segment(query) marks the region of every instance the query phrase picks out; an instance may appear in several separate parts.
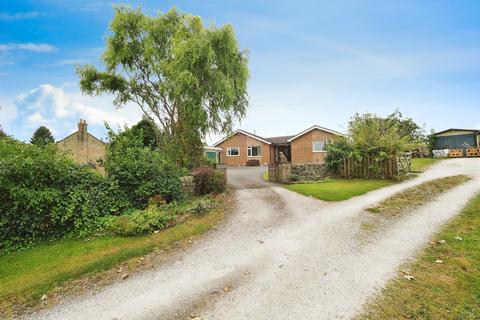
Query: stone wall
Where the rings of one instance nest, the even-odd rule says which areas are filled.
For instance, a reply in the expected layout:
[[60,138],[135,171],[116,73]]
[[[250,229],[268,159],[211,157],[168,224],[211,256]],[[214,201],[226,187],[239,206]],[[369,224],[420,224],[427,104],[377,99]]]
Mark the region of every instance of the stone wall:
[[[283,183],[287,183],[309,181],[315,181],[323,179],[327,177],[327,171],[324,164],[311,163],[305,164],[279,163],[273,171],[273,167],[269,169],[269,172],[275,172],[275,182]],[[274,179],[269,179],[272,181]]]

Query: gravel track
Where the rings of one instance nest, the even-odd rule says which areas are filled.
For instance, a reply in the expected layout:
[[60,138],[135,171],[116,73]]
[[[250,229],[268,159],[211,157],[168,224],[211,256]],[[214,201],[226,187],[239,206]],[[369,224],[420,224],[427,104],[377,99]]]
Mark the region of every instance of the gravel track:
[[[100,291],[67,301],[51,309],[31,315],[31,319],[187,319],[192,313],[206,319],[350,319],[362,310],[362,306],[397,273],[399,266],[413,257],[423,247],[438,228],[457,214],[480,188],[480,159],[455,159],[441,162],[416,178],[341,202],[325,202],[302,196],[280,187],[268,184],[258,189],[246,189],[237,181],[240,190],[235,191],[237,206],[216,231],[209,232],[191,246],[174,254],[165,262],[152,270],[116,283]],[[357,241],[361,229],[358,217],[364,209],[400,191],[428,180],[457,174],[472,175],[472,180],[443,194],[439,198],[401,218],[390,226],[365,241]],[[240,176],[229,172],[229,178]]]

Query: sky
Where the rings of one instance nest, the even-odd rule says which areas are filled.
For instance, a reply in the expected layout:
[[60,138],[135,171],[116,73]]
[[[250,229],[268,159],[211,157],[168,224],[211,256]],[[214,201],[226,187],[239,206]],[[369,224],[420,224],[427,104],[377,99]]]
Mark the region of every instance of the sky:
[[[122,3],[141,8],[148,15],[166,11],[175,5],[182,11],[201,16],[206,23],[233,25],[241,48],[249,52],[250,79],[248,84],[249,106],[247,116],[234,126],[266,137],[295,134],[315,124],[346,133],[352,114],[368,112],[386,115],[397,109],[426,128],[439,131],[449,128],[480,128],[480,1],[447,1],[437,0],[407,1],[366,1],[362,0],[340,1],[228,1],[92,1],[42,0],[28,1],[0,0],[0,124],[7,133],[27,142],[38,125],[46,125],[58,140],[75,131],[80,118],[87,120],[90,132],[100,138],[106,138],[104,120],[116,128],[136,123],[141,117],[140,109],[132,103],[119,109],[114,107],[110,96],[91,97],[82,95],[75,70],[75,65],[92,64],[101,69],[100,57],[103,51],[114,4]],[[209,144],[219,137],[210,135],[206,139]]]

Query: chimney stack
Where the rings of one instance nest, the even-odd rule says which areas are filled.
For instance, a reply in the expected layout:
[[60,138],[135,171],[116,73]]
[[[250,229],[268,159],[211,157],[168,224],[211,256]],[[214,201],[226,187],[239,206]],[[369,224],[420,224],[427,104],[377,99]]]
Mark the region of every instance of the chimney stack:
[[83,141],[84,140],[87,138],[87,125],[86,120],[82,119],[80,119],[78,126],[78,139]]

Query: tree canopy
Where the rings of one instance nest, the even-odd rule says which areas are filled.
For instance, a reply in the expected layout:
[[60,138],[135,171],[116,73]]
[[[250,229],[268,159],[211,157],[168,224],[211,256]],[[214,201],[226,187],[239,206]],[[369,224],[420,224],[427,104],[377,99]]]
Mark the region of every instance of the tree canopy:
[[30,140],[30,143],[35,145],[42,146],[49,144],[53,144],[55,141],[53,136],[51,132],[48,128],[44,126],[39,126],[33,134]]
[[195,149],[201,148],[201,139],[209,132],[220,133],[229,131],[234,121],[245,116],[248,105],[247,82],[249,74],[247,53],[240,49],[232,26],[227,24],[219,29],[213,26],[205,27],[200,17],[190,15],[173,8],[166,13],[153,17],[145,15],[141,10],[120,6],[115,8],[114,17],[110,25],[111,34],[107,38],[106,49],[101,58],[106,70],[100,71],[91,65],[80,66],[77,71],[80,77],[80,85],[83,92],[92,95],[107,93],[115,95],[114,105],[121,106],[133,102],[139,106],[147,118],[159,126],[160,147],[165,151],[167,146],[176,146],[170,150],[176,158]]
[[372,157],[375,159],[384,159],[404,152],[407,143],[425,141],[425,136],[424,129],[413,121],[411,118],[404,118],[402,114],[396,109],[392,114],[384,117],[372,113],[356,114],[352,117],[349,123],[348,136],[337,140],[327,145],[327,151],[326,164],[328,169],[332,172],[337,172],[344,158],[351,157],[361,158],[366,157]]

